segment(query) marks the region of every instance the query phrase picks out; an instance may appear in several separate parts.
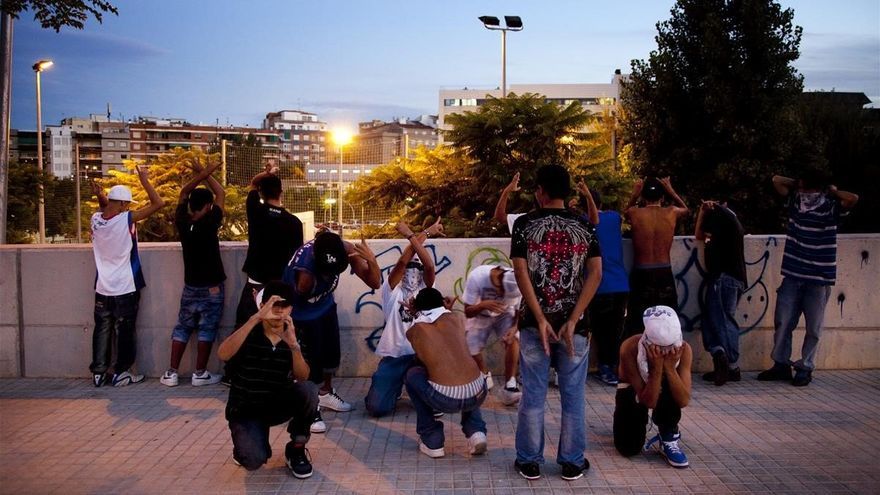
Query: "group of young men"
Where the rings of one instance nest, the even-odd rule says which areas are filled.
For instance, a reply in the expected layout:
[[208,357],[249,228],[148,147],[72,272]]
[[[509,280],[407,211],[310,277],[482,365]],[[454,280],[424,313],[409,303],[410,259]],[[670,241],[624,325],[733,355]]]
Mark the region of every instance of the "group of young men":
[[[403,221],[396,227],[407,243],[384,281],[374,255],[365,242],[352,244],[325,230],[303,244],[302,222],[283,208],[277,168],[271,165],[253,178],[247,201],[249,245],[243,270],[247,276],[236,313],[236,330],[220,344],[218,355],[226,364],[224,379],[231,388],[225,414],[232,436],[234,461],[248,469],[257,469],[270,458],[269,427],[287,422],[290,439],[284,454],[292,475],[304,479],[313,473],[306,445],[311,434],[327,431],[319,409],[347,412],[354,407],[337,394],[331,382],[342,356],[334,293],[341,273],[349,269],[371,289],[381,289],[385,326],[376,352],[381,358],[364,402],[368,414],[377,418],[392,413],[405,388],[416,413],[420,452],[432,458],[445,456],[442,414],[459,412],[470,455],[484,454],[489,447],[480,408],[494,384],[482,354],[492,334],[505,343],[504,404],[518,405],[514,470],[527,479],[539,479],[543,462],[545,403],[552,366],[562,405],[557,460],[564,480],[579,479],[590,466],[586,456],[585,385],[591,331],[598,348],[597,379],[617,387],[613,427],[615,447],[625,456],[636,455],[656,443],[669,464],[685,468],[689,463],[679,444],[681,411],[690,401],[692,350],[682,337],[670,252],[677,221],[689,212],[667,178],[638,180],[624,215],[631,225],[634,265],[628,276],[622,259],[621,214],[603,209],[600,196],[580,182],[577,187],[581,200],[565,205],[571,193],[570,176],[563,166],[545,165],[536,171],[535,209],[510,221],[512,267],[488,265],[471,269],[462,296],[463,314],[450,311],[454,300],[434,289],[435,265],[424,243],[428,237],[444,234],[440,220],[417,234]],[[777,298],[772,368],[758,375],[759,380],[791,380],[795,386],[810,382],[825,306],[835,276],[837,220],[859,198],[807,176],[798,181],[778,176],[772,180],[777,191],[788,196],[789,225],[782,270],[785,277]],[[92,217],[92,237],[97,268],[92,370],[95,385],[125,386],[145,380],[131,369],[135,359],[135,324],[140,291],[145,285],[137,252],[136,224],[164,206],[143,169],[136,169],[150,203],[130,212],[131,190],[115,185],[107,195],[95,188],[101,210]],[[192,385],[212,385],[222,379],[206,369],[223,309],[225,274],[217,240],[223,217],[224,189],[211,175],[219,164],[192,161],[193,178],[181,189],[175,219],[183,250],[184,282],[178,321],[172,333],[170,367],[159,380],[166,386],[179,385],[178,369],[191,333],[198,330],[196,363]],[[703,201],[696,221],[696,239],[705,242],[706,292],[702,327],[704,348],[712,355],[714,370],[703,377],[719,385],[740,379],[736,305],[747,284],[743,251],[743,228],[725,202]],[[801,313],[807,318],[807,337],[792,380],[791,335]],[[508,194],[518,190],[518,174],[502,194],[495,215],[504,220]],[[659,433],[646,443],[649,408]],[[109,376],[112,334],[116,333],[117,357]]]

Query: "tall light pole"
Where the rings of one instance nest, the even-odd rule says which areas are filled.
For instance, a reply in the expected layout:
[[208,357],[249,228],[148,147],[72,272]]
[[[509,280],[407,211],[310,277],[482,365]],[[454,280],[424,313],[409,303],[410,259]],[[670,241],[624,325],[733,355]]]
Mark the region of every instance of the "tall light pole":
[[343,237],[342,216],[342,205],[343,183],[342,169],[343,163],[343,152],[344,146],[352,141],[352,134],[348,131],[344,129],[337,129],[333,131],[333,141],[337,144],[339,153],[338,176],[338,196],[339,206],[337,207],[339,230],[340,237]]
[[506,35],[507,31],[521,31],[523,27],[522,19],[518,16],[504,16],[505,23],[505,27],[501,27],[499,18],[492,16],[480,16],[479,19],[488,30],[499,30],[502,34],[502,47],[501,51],[502,63],[502,75],[501,92],[502,98],[506,98],[507,94],[506,87]]
[[46,240],[45,233],[45,220],[44,189],[42,181],[43,163],[42,134],[41,109],[41,72],[54,64],[51,60],[40,60],[33,65],[36,77],[36,100],[37,122],[37,155],[38,169],[41,175],[38,190],[39,201],[38,210],[38,220],[39,242],[44,244]]

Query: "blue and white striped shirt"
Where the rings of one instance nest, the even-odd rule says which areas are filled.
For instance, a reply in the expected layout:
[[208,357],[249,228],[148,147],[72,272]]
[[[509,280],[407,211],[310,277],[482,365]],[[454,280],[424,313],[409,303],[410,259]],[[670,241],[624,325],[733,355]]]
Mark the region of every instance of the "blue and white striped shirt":
[[836,259],[838,223],[841,215],[841,207],[839,201],[833,196],[825,194],[814,204],[808,207],[802,206],[804,192],[795,192],[789,196],[788,205],[789,216],[787,234],[781,271],[784,276],[789,276],[822,285],[834,285],[836,278]]

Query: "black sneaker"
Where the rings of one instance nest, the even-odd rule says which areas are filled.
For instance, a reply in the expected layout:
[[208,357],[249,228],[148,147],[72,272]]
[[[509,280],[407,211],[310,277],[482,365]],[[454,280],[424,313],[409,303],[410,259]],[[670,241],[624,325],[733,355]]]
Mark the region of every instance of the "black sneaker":
[[567,481],[577,480],[583,476],[583,472],[589,469],[590,465],[588,460],[584,458],[583,464],[579,466],[579,465],[571,463],[561,463],[562,467],[561,478]]
[[528,462],[524,463],[520,463],[519,461],[515,461],[514,466],[515,470],[524,478],[528,480],[538,480],[541,476],[540,467],[538,463],[532,463]]
[[786,364],[774,363],[773,367],[758,374],[757,380],[762,381],[792,381],[792,375],[791,366]]
[[[741,381],[741,372],[740,368],[728,369],[728,382],[737,382]],[[715,372],[713,371],[702,374],[702,378],[704,381],[713,382],[715,381]]]
[[294,447],[291,452],[290,456],[286,456],[286,464],[293,476],[299,479],[309,478],[313,473],[313,468],[310,459],[309,451],[304,447]]
[[810,383],[812,379],[811,374],[811,370],[807,370],[797,369],[794,376],[792,380],[792,385],[797,387],[801,387],[806,386]]
[[99,374],[97,373],[93,375],[93,383],[95,387],[100,387],[105,384],[106,380],[106,374],[102,373]]
[[712,356],[714,368],[714,384],[717,386],[723,386],[728,380],[728,374],[729,362],[725,352],[720,350],[713,353]]

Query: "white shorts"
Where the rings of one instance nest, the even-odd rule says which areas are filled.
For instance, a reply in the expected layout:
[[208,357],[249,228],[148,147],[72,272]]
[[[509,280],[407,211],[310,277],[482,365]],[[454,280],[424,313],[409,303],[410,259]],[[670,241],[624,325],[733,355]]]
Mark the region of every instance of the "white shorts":
[[514,315],[508,313],[496,317],[478,316],[467,321],[466,339],[469,351],[473,355],[479,354],[486,346],[490,336],[493,334],[500,340],[514,324],[515,320]]

